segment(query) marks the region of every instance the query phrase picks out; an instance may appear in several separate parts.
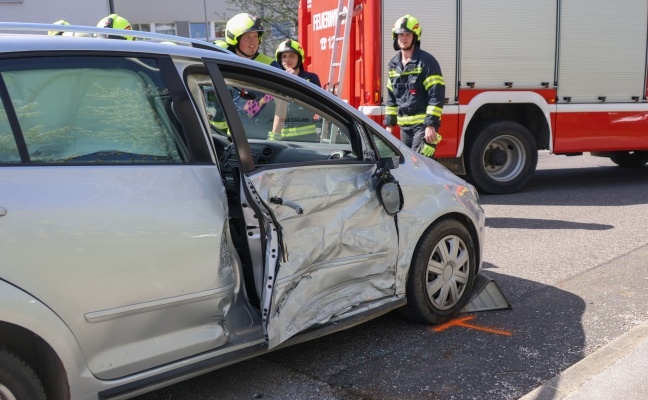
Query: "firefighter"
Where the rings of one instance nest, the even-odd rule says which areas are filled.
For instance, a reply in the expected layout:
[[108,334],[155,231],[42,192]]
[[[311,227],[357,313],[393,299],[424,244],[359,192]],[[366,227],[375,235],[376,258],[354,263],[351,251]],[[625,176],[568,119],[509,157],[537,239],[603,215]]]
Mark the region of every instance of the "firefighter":
[[270,66],[273,62],[272,58],[263,54],[259,53],[259,46],[265,31],[260,18],[246,13],[239,13],[227,21],[225,32],[225,39],[229,50],[242,57],[261,62]]
[[[48,31],[48,35],[51,36],[61,36],[66,32],[60,31]],[[52,23],[54,25],[71,25],[66,21],[61,19]]]
[[[268,140],[284,140],[308,142],[319,142],[319,138],[313,117],[313,113],[295,104],[287,104],[286,102],[276,100],[276,111],[272,130],[268,134]],[[317,74],[308,72],[303,67],[304,54],[303,47],[296,41],[288,38],[279,44],[275,53],[275,59],[279,67],[287,72],[302,78],[320,87],[321,83]]]
[[308,72],[303,68],[304,52],[302,46],[296,41],[289,38],[281,42],[277,48],[275,54],[275,58],[280,68],[290,73],[300,77],[320,87],[321,85],[318,75],[314,73]]
[[[116,14],[111,14],[99,21],[96,27],[102,28],[106,28],[128,30],[132,30],[130,23],[124,18]],[[132,36],[106,35],[96,35],[96,37],[103,38],[114,39],[129,40],[133,40]]]
[[394,49],[399,53],[388,63],[389,78],[387,82],[388,96],[384,124],[388,132],[392,133],[392,126],[398,124],[401,130],[401,140],[409,147],[428,157],[433,157],[437,144],[441,141],[441,136],[438,132],[441,122],[441,115],[445,97],[445,90],[444,81],[439,64],[431,54],[420,49],[420,43],[422,29],[417,19],[409,15],[405,15],[396,21],[392,30],[392,34]]

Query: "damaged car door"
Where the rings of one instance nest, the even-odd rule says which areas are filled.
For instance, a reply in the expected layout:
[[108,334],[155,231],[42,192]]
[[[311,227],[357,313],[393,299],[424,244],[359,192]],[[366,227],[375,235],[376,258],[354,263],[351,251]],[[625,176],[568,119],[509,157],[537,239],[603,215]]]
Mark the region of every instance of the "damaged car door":
[[[311,84],[286,77],[264,77],[254,70],[207,63],[214,84],[220,93],[234,144],[223,164],[229,164],[228,157],[240,168],[240,196],[249,248],[263,252],[263,276],[257,276],[262,313],[270,349],[299,333],[320,327],[329,322],[345,319],[399,301],[395,296],[395,276],[398,251],[398,234],[396,218],[385,210],[376,191],[380,179],[376,177],[377,162],[360,125],[343,108],[339,107]],[[254,94],[257,104],[235,105],[228,94],[232,87]],[[274,124],[279,102],[287,104],[288,112],[281,130]],[[281,140],[263,139],[273,128],[284,135]],[[291,134],[298,131],[310,133],[299,136]],[[286,132],[285,126],[295,129]],[[250,109],[257,111],[251,117]]]

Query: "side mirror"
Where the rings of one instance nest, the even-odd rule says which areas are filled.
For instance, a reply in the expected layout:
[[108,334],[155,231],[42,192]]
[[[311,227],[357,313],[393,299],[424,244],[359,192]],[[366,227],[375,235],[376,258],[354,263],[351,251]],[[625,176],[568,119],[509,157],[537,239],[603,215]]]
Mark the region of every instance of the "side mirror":
[[401,188],[397,181],[382,181],[378,184],[377,191],[378,197],[386,212],[391,215],[397,214],[403,207],[404,202]]

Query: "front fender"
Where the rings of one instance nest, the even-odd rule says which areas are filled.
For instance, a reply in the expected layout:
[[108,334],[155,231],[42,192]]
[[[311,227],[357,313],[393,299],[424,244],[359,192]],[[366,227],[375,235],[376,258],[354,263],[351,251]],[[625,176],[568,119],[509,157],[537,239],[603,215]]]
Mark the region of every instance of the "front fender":
[[408,149],[401,149],[406,155],[406,163],[411,163],[413,168],[400,168],[391,171],[401,185],[405,203],[403,209],[398,215],[399,243],[399,250],[396,281],[396,294],[401,295],[405,293],[407,278],[415,247],[423,234],[434,222],[449,215],[460,216],[471,224],[468,230],[475,233],[475,245],[480,258],[477,263],[477,269],[481,270],[481,256],[483,252],[483,238],[485,231],[485,216],[484,211],[479,202],[476,189],[462,179],[453,174],[444,167],[436,162],[413,152]]

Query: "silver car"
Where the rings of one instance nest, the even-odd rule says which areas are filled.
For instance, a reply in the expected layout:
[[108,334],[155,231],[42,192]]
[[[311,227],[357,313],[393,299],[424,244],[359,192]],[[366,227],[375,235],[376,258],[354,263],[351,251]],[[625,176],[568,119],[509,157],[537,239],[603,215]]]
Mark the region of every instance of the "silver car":
[[0,399],[107,399],[132,397],[264,353],[344,329],[396,309],[415,320],[436,324],[452,318],[467,302],[481,265],[484,216],[475,189],[434,161],[409,150],[377,124],[326,91],[278,69],[178,38],[142,36],[150,40],[102,40],[95,38],[16,34],[0,36]]

